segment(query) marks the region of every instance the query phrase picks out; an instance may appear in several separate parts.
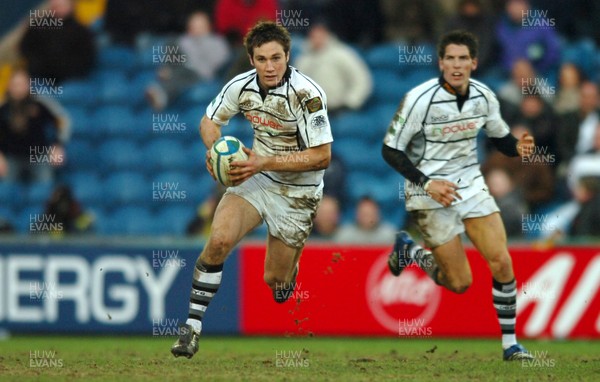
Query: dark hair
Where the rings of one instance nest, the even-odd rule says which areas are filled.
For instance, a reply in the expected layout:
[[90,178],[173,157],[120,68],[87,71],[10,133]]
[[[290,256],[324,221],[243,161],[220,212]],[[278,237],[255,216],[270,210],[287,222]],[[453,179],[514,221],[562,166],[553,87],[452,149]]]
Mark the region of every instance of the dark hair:
[[255,47],[259,47],[266,43],[274,41],[280,43],[282,46],[285,54],[287,55],[290,50],[291,42],[291,38],[289,32],[282,26],[270,21],[264,21],[256,24],[246,35],[244,39],[244,44],[249,55],[253,57],[253,51]]
[[442,36],[438,44],[438,57],[443,58],[445,54],[446,47],[451,44],[462,45],[467,46],[471,58],[476,58],[478,54],[478,40],[476,36],[469,32],[464,30],[456,30],[449,32]]

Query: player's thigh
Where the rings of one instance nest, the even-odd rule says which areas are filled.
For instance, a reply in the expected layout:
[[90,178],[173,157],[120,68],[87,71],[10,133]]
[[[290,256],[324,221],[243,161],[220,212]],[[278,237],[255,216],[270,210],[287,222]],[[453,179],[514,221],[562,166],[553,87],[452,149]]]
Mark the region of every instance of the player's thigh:
[[261,223],[262,219],[255,207],[243,198],[237,195],[231,194],[225,194],[219,203],[216,209],[211,227],[211,232],[208,241],[208,245],[217,245],[234,246],[249,232]]
[[443,275],[445,284],[452,289],[460,289],[468,287],[471,283],[472,279],[472,275],[470,267],[460,236],[457,235],[449,241],[434,248],[432,252],[440,271]]
[[465,219],[464,223],[467,235],[471,241],[489,264],[493,273],[505,274],[509,275],[512,271],[512,262],[507,247],[507,240],[504,225],[498,211],[486,216]]
[[267,244],[267,251],[265,261],[265,271],[264,275],[266,283],[281,282],[287,282],[292,278],[296,264],[298,261],[303,247],[292,247],[280,239],[272,235],[268,235]]

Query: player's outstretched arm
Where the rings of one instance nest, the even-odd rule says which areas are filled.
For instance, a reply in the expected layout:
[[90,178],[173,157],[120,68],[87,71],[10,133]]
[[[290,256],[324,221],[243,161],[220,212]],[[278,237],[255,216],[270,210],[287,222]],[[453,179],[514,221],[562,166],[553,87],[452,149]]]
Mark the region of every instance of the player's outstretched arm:
[[260,156],[248,148],[243,149],[249,157],[247,161],[237,161],[230,164],[236,167],[229,172],[231,179],[235,184],[239,184],[261,171],[303,172],[321,170],[328,167],[331,159],[331,144],[328,143],[284,156],[272,156],[268,157]]

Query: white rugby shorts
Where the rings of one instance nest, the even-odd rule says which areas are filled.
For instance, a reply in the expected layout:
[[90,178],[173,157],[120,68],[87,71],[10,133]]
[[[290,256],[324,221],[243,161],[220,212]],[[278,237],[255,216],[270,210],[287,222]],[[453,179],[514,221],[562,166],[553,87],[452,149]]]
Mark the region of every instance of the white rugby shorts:
[[299,249],[303,247],[313,227],[313,220],[318,206],[322,198],[322,189],[317,191],[315,196],[295,197],[285,196],[279,193],[273,192],[269,184],[270,180],[264,176],[257,174],[238,186],[229,187],[225,194],[232,194],[241,197],[250,203],[258,212],[267,225],[269,234],[281,240],[289,246]]
[[446,208],[427,209],[410,211],[411,217],[416,224],[419,231],[423,237],[426,246],[432,249],[450,241],[456,236],[465,232],[463,220],[469,218],[483,217],[500,211],[493,197],[487,191],[481,191],[472,197],[459,203],[456,203]]

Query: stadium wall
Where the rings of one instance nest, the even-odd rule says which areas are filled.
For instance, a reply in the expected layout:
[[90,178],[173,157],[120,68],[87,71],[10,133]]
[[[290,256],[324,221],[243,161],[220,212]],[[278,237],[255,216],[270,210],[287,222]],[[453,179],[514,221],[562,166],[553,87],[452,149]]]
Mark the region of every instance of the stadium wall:
[[[387,247],[363,247],[324,245],[309,245],[303,253],[297,288],[286,304],[273,303],[271,291],[262,280],[265,245],[248,243],[234,252],[226,264],[223,283],[204,321],[204,334],[278,335],[322,335],[433,337],[496,337],[500,333],[491,300],[491,277],[484,260],[472,249],[467,250],[473,273],[473,285],[464,295],[456,295],[434,285],[419,268],[410,267],[397,279],[387,271]],[[19,333],[121,333],[162,336],[175,334],[177,326],[186,317],[191,273],[200,247],[195,245],[51,244],[46,243],[32,244],[0,244],[0,328]],[[538,338],[600,338],[600,248],[582,246],[541,250],[528,247],[511,247],[519,291],[517,332],[520,336]]]

